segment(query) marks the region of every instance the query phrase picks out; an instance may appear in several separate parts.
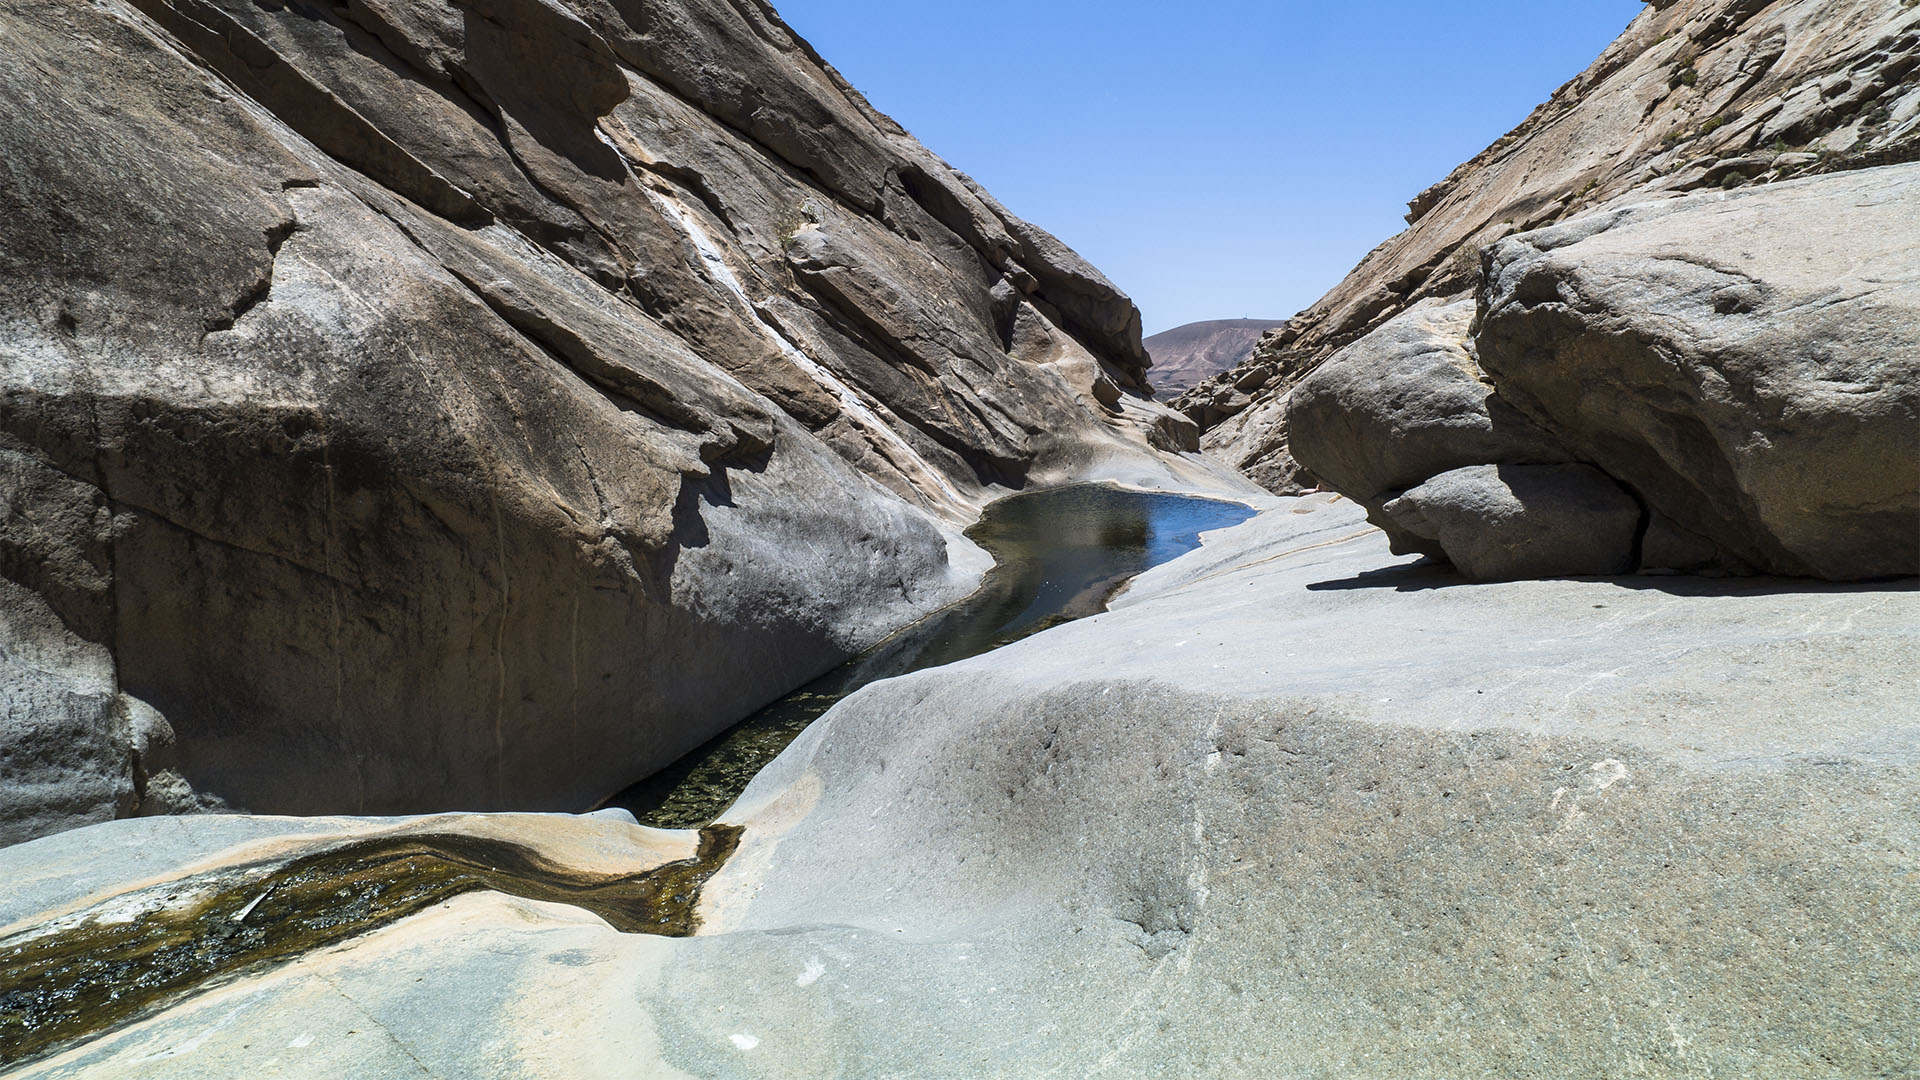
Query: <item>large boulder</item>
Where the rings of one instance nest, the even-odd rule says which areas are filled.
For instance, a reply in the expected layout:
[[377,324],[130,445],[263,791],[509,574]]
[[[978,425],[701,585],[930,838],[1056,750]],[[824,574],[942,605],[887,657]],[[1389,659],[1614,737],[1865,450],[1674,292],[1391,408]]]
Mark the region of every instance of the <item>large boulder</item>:
[[[1137,314],[1127,299],[1062,245],[1012,216],[869,107],[762,5],[685,0],[288,5],[226,0],[26,0],[0,14],[0,577],[40,598],[50,617],[8,625],[32,649],[92,648],[74,707],[7,724],[0,755],[75,768],[71,823],[162,804],[136,798],[123,698],[164,716],[194,798],[281,812],[584,807],[971,586],[982,558],[955,530],[1005,487],[1104,475],[1163,485],[1185,467],[1159,454],[1172,413],[1145,401]],[[1075,343],[1073,369],[1010,355],[1018,319],[1031,339]],[[22,810],[0,825],[0,842],[58,827],[59,814]],[[8,701],[51,702],[58,694],[16,665]]]
[[1478,282],[1483,248],[1505,236],[1562,222],[1597,208],[1701,189],[1757,184],[1920,159],[1920,85],[1915,78],[1920,9],[1887,0],[1658,0],[1645,5],[1616,41],[1516,127],[1411,200],[1407,229],[1377,246],[1332,290],[1265,340],[1248,363],[1193,388],[1175,404],[1204,426],[1203,447],[1277,493],[1291,493],[1299,469],[1290,463],[1282,410],[1267,408],[1291,389],[1286,382],[1270,380],[1251,392],[1228,394],[1249,372],[1277,367],[1310,368],[1424,300],[1471,296]]
[[1569,460],[1566,450],[1496,395],[1470,353],[1473,300],[1423,302],[1342,351],[1308,375],[1286,399],[1289,444],[1296,459],[1328,485],[1366,504],[1411,487],[1443,471],[1478,464],[1552,464]]
[[1620,208],[1505,240],[1491,250],[1477,340],[1478,359],[1504,398],[1531,416],[1580,459],[1604,469],[1687,533],[1706,539],[1740,562],[1768,572],[1843,580],[1920,572],[1920,165],[1904,165]]
[[[726,820],[745,828],[738,849],[703,889],[700,933],[684,940],[620,934],[570,908],[480,892],[292,963],[240,971],[155,1015],[16,1070],[26,1077],[477,1075],[716,1077],[1154,1075],[1338,1080],[1398,1076],[1881,1076],[1909,1069],[1920,1012],[1910,979],[1920,888],[1912,867],[1920,789],[1909,673],[1920,659],[1920,594],[1910,586],[1645,579],[1467,584],[1450,571],[1394,559],[1351,502],[1322,496],[1279,507],[1138,580],[1110,611],[960,664],[870,686],[842,703],[760,776]],[[68,933],[144,897],[197,895],[171,883],[386,826],[202,819],[109,823],[0,852],[1,920]],[[671,843],[600,823],[479,825],[540,850],[565,834],[606,846],[604,862],[645,866]]]

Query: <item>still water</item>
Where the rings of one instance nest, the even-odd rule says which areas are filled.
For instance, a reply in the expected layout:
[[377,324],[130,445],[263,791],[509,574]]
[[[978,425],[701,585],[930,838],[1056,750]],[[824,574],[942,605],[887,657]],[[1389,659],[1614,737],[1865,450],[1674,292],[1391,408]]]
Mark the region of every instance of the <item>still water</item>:
[[1242,505],[1192,497],[1124,491],[1100,486],[1077,486],[1015,496],[993,503],[967,535],[993,555],[997,563],[974,594],[909,628],[745,720],[656,775],[617,794],[604,805],[630,809],[643,824],[664,828],[695,828],[713,821],[738,795],[753,776],[834,703],[869,683],[979,655],[1059,624],[1099,613],[1126,582],[1143,571],[1197,548],[1199,533],[1241,523],[1255,513]]

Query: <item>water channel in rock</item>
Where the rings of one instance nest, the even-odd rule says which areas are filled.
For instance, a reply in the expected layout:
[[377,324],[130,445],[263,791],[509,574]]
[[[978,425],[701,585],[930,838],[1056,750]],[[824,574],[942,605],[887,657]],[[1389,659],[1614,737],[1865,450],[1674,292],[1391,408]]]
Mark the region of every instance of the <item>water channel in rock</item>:
[[994,503],[967,535],[994,556],[996,564],[973,595],[931,616],[764,709],[657,774],[622,791],[604,805],[631,810],[643,824],[664,828],[696,828],[715,820],[745,787],[747,782],[833,704],[869,683],[979,655],[1067,621],[1097,614],[1132,577],[1198,547],[1200,533],[1241,523],[1255,512],[1242,504],[1192,497],[1083,485],[1013,496]]
[[155,886],[198,898],[133,920],[85,917],[63,933],[24,932],[0,941],[0,1068],[18,1064],[151,1013],[197,991],[211,979],[233,976],[356,937],[465,892],[486,889],[587,908],[621,931],[676,936],[694,933],[700,889],[732,853],[740,830],[710,824],[763,766],[835,702],[870,682],[975,656],[1070,620],[1098,613],[1134,575],[1197,547],[1199,533],[1239,523],[1254,513],[1240,504],[1080,485],[995,502],[968,535],[997,559],[979,590],[753,716],[661,774],[622,793],[608,804],[632,809],[645,824],[676,828],[704,827],[696,856],[615,881],[572,880],[512,845],[451,835],[369,839],[326,848],[279,866],[244,867]]

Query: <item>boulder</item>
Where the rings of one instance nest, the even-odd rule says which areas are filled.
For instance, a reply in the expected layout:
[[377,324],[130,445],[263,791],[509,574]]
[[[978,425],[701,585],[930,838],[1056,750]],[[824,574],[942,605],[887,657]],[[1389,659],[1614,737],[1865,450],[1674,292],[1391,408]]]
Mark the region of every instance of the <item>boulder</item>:
[[1424,301],[1339,353],[1308,375],[1286,399],[1288,442],[1294,457],[1308,470],[1342,493],[1370,505],[1442,472],[1477,464],[1551,464],[1570,460],[1565,450],[1493,392],[1469,350],[1475,303],[1467,300],[1452,302]]
[[1539,423],[1578,458],[1602,468],[1681,529],[1709,541],[1732,559],[1767,572],[1841,580],[1920,573],[1920,254],[1920,165],[1903,165],[1617,208],[1502,241],[1491,250],[1477,341],[1479,361],[1504,398]]
[[1646,5],[1611,45],[1516,127],[1410,202],[1407,229],[1378,245],[1332,290],[1289,322],[1284,340],[1272,339],[1240,368],[1194,386],[1174,404],[1204,425],[1203,447],[1277,493],[1290,494],[1296,470],[1270,401],[1286,396],[1290,383],[1271,384],[1228,409],[1209,406],[1219,387],[1236,385],[1243,371],[1289,354],[1310,368],[1424,300],[1470,296],[1478,282],[1481,249],[1505,235],[1549,226],[1598,208],[1725,184],[1755,184],[1811,173],[1831,173],[1914,160],[1920,155],[1914,76],[1920,16],[1911,6],[1880,0],[1664,0]]
[[1403,534],[1416,538],[1413,544],[1395,543],[1395,552],[1417,551],[1443,557],[1469,578],[1484,581],[1621,574],[1634,568],[1634,548],[1642,514],[1639,504],[1604,473],[1583,464],[1549,466],[1475,466],[1444,472],[1384,503],[1382,513],[1395,527],[1388,535]]

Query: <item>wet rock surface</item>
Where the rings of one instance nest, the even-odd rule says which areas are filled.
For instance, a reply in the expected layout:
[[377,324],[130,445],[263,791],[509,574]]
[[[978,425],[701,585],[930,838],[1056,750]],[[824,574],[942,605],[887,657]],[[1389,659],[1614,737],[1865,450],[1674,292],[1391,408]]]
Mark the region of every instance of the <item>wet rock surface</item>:
[[[579,809],[970,587],[981,559],[954,535],[987,497],[1010,486],[1114,476],[1154,485],[1185,469],[1154,448],[1193,444],[1192,424],[1142,399],[1144,358],[1134,306],[1068,249],[1010,214],[869,107],[759,2],[265,4],[245,0],[28,1],[0,16],[0,423],[0,575],[44,601],[62,633],[105,650],[84,692],[157,710],[175,737],[171,768],[203,798],[257,811],[366,813],[447,808]],[[72,804],[6,815],[0,842],[165,802],[140,796],[113,707],[74,706],[62,750],[12,723],[4,787],[69,786]]]

